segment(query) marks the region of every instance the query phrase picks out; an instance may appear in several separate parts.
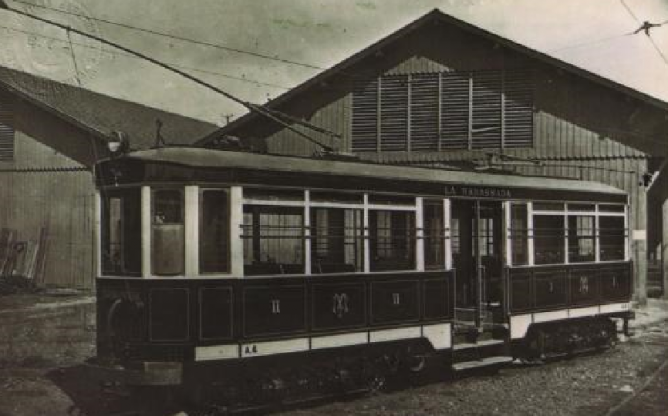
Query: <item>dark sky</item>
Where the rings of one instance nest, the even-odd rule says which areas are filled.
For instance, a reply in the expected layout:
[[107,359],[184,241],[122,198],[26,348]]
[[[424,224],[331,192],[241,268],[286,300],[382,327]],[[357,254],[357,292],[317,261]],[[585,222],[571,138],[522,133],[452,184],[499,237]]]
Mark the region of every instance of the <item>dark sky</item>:
[[[262,103],[316,74],[319,70],[188,43],[53,11],[46,8],[62,9],[72,13],[99,18],[300,62],[323,68],[329,67],[435,8],[501,35],[668,101],[668,67],[645,35],[629,35],[639,25],[631,14],[641,21],[663,22],[668,20],[668,0],[624,0],[631,13],[624,6],[621,0],[141,0],[21,0],[44,7],[31,7],[31,12],[96,34],[168,62],[217,74],[188,71],[246,100]],[[226,114],[240,115],[244,111],[226,99],[152,65],[130,57],[111,53],[94,42],[71,35],[82,86],[104,93],[223,124]],[[76,83],[73,58],[64,32],[56,28],[40,25],[0,10],[0,32],[3,42],[0,52],[0,64],[24,70],[65,82]],[[652,31],[653,39],[662,52],[668,56],[668,28],[667,24]],[[25,8],[25,4],[6,0],[16,8]]]

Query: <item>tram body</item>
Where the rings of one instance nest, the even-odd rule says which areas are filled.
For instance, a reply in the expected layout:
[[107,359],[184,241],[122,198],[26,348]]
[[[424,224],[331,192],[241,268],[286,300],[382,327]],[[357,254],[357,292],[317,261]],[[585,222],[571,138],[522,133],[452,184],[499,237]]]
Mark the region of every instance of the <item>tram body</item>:
[[[242,385],[254,377],[272,378],[272,390],[289,383],[273,372],[281,362],[293,370],[291,378],[328,378],[363,377],[397,363],[413,371],[421,370],[425,356],[436,357],[443,367],[464,368],[472,361],[501,362],[500,358],[535,357],[610,344],[616,329],[609,318],[631,319],[632,274],[629,251],[627,195],[618,189],[591,182],[464,171],[391,166],[338,160],[312,159],[194,148],[163,148],[136,152],[102,162],[96,168],[98,195],[98,359],[130,373],[138,384],[179,384],[191,380],[216,380],[226,386]],[[301,374],[294,363],[311,360]]]

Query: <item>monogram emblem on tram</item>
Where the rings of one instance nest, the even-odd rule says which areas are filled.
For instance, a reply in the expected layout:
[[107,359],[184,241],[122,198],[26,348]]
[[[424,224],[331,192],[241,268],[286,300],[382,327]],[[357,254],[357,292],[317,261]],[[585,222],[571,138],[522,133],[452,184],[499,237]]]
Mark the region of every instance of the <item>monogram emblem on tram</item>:
[[579,280],[579,292],[585,294],[589,292],[589,288],[588,281],[589,280],[587,276],[581,276]]
[[276,299],[272,299],[271,302],[272,314],[279,314],[281,313],[280,308],[280,300]]
[[345,293],[335,293],[333,296],[333,307],[332,311],[338,318],[342,318],[345,313],[349,312],[348,301],[348,295]]
[[392,296],[392,301],[394,306],[396,306],[400,305],[401,302],[400,293],[393,293]]

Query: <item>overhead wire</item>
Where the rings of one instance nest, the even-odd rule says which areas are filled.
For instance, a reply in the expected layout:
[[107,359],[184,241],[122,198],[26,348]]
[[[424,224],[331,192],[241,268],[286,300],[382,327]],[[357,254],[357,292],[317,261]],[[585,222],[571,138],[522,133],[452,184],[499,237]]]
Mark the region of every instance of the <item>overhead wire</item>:
[[[668,66],[668,58],[659,47],[651,36],[649,32],[649,28],[645,28],[647,37],[653,47],[659,55],[664,63]],[[633,19],[639,24],[645,25],[649,22],[641,22],[640,20],[626,3],[624,0],[620,0],[620,3]],[[668,23],[668,19],[654,26],[656,27],[661,26]],[[639,33],[640,28],[633,33]],[[643,28],[641,25],[641,29]]]
[[228,52],[247,55],[259,58],[303,67],[318,70],[326,70],[326,67],[311,64],[288,59],[257,52],[250,51],[243,49],[212,42],[200,40],[188,37],[162,32],[152,29],[144,28],[103,18],[95,17],[58,8],[19,0],[13,0],[14,3],[19,3],[30,7],[34,7],[82,18],[100,22],[128,29],[190,43],[214,48]]
[[[328,151],[333,151],[334,149],[328,145],[323,143],[291,125],[273,114],[266,111],[263,106],[254,104],[250,102],[243,100],[228,92],[179,69],[169,65],[157,59],[119,44],[100,37],[77,29],[70,26],[23,11],[8,7],[5,3],[1,3],[3,8],[16,14],[60,28],[97,41],[120,50],[137,56],[162,68],[177,74],[197,84],[215,92],[243,106],[249,110],[259,114],[273,121],[296,134],[298,136]],[[339,134],[333,132],[329,132],[331,137],[341,138]],[[309,129],[312,124],[305,121],[301,124]]]
[[633,32],[629,32],[623,34],[610,36],[580,43],[573,44],[558,48],[549,50],[546,52],[561,52],[566,50],[570,50],[607,42],[618,39],[628,36],[633,35]]

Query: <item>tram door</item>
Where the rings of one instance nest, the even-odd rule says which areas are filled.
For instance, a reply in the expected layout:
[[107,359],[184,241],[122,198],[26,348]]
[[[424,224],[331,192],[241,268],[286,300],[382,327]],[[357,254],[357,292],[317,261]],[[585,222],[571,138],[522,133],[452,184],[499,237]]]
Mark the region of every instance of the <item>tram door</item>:
[[501,318],[502,278],[502,203],[495,201],[478,201],[460,200],[452,202],[452,212],[451,216],[453,265],[456,272],[456,320],[463,324],[470,324],[480,327],[483,322],[493,322],[496,317]]

